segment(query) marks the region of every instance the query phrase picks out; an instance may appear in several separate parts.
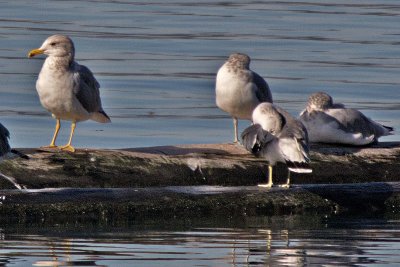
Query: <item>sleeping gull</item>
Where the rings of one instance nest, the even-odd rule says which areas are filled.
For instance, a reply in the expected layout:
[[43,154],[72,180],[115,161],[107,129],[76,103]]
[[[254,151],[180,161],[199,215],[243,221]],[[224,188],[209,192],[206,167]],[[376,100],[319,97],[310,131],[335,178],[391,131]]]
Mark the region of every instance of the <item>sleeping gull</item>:
[[57,148],[55,143],[60,127],[60,120],[68,120],[72,121],[69,142],[65,145],[58,148],[72,152],[76,151],[71,144],[77,121],[78,122],[90,119],[98,122],[105,123],[112,122],[102,108],[99,90],[100,85],[94,77],[92,73],[86,66],[80,65],[74,60],[75,51],[73,42],[69,37],[62,35],[54,35],[47,38],[40,48],[31,50],[28,55],[29,58],[39,54],[45,54],[47,57],[40,72],[36,83],[36,87],[42,106],[49,111],[56,120],[56,128],[50,145],[44,148]]
[[233,118],[234,132],[234,142],[238,143],[238,119],[244,119],[251,120],[252,112],[257,105],[262,102],[272,102],[272,96],[268,85],[264,79],[256,73],[249,69],[250,62],[250,58],[247,54],[235,53],[230,55],[227,61],[219,68],[216,78],[216,105],[222,110],[230,114]]
[[365,145],[377,142],[378,138],[382,136],[390,135],[393,130],[393,128],[374,122],[359,111],[355,109],[347,108],[342,104],[334,104],[331,96],[324,92],[316,92],[310,96],[305,110],[300,115],[300,119],[307,129],[309,136],[310,142],[332,143],[354,145]]
[[288,173],[287,182],[281,187],[290,187],[290,172],[305,173],[313,172],[309,165],[309,153],[307,132],[302,123],[294,118],[287,112],[281,108],[270,103],[260,103],[253,112],[252,116],[254,124],[245,129],[241,135],[244,147],[258,157],[263,157],[267,160],[269,165],[268,178],[268,183],[258,185],[264,187],[272,187],[273,183],[272,178],[272,174],[273,166],[278,162],[285,162],[288,168]]
[[[10,136],[9,132],[0,122],[0,161],[4,160],[2,159],[12,158],[16,156],[22,157],[23,158],[28,159],[28,156],[25,155],[20,152],[10,148],[10,146],[8,140]],[[7,180],[13,184],[16,188],[21,189],[21,187],[16,181],[13,177],[10,177],[5,175],[0,172],[0,177],[1,177]]]

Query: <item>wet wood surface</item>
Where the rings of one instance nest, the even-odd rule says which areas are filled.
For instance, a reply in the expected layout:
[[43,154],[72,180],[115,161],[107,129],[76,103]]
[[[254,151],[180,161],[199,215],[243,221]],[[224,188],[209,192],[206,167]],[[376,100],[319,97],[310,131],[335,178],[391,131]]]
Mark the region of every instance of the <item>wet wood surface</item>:
[[[293,186],[288,189],[276,187],[269,189],[257,187],[258,183],[265,182],[267,163],[262,159],[255,158],[239,145],[225,144],[189,145],[109,150],[79,149],[74,154],[53,150],[19,149],[29,156],[29,160],[19,158],[3,161],[0,165],[0,172],[15,178],[15,182],[22,186],[24,190],[18,190],[8,181],[2,179],[0,183],[0,215],[19,218],[44,218],[70,216],[87,216],[95,218],[127,218],[134,219],[141,216],[160,217],[189,216],[207,214],[217,214],[231,216],[242,216],[302,213],[306,212],[329,213],[341,211],[371,212],[382,211],[398,212],[400,205],[400,184],[399,180],[400,168],[400,143],[383,143],[366,148],[313,145],[311,152],[313,174],[294,174],[292,178]],[[274,184],[284,183],[287,173],[286,167],[282,164],[274,169]]]
[[[15,178],[16,182],[22,186],[29,189],[66,187],[83,188],[109,188],[163,186],[211,185],[232,186],[251,186],[265,181],[267,173],[267,162],[260,158],[256,158],[239,145],[227,144],[207,144],[124,149],[114,150],[78,149],[76,153],[68,153],[55,150],[19,149],[30,156],[30,160],[20,159],[7,160],[0,163],[0,171],[4,174]],[[375,146],[366,148],[320,145],[312,146],[311,154],[313,173],[309,174],[292,174],[294,184],[337,183],[390,182],[400,180],[400,143],[382,143]],[[283,183],[287,176],[287,169],[284,164],[279,164],[274,170],[274,180],[276,184]],[[15,188],[12,184],[4,179],[0,179],[0,189]]]

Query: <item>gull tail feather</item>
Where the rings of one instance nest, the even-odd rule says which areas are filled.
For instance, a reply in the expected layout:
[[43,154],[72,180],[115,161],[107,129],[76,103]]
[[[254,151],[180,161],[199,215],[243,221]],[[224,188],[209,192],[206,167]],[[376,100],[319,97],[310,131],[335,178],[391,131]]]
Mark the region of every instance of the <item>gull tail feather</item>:
[[110,123],[111,121],[110,117],[102,110],[101,111],[92,113],[91,115],[91,119],[97,122],[104,123]]
[[312,173],[312,169],[308,162],[298,162],[286,161],[286,164],[289,170],[293,172],[300,173]]
[[389,126],[381,125],[390,132],[388,133],[390,134],[394,134],[392,133],[394,130],[394,128]]

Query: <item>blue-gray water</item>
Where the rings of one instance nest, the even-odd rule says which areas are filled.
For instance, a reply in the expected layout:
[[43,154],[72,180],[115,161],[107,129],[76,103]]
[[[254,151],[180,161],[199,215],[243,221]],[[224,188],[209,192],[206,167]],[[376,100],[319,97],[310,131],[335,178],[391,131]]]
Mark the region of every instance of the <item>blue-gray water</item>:
[[[34,147],[49,144],[55,122],[39,103],[35,88],[36,78],[43,62],[43,56],[27,60],[27,51],[40,46],[47,36],[57,33],[70,35],[75,42],[77,60],[91,69],[100,83],[103,106],[114,122],[106,125],[90,122],[79,123],[73,143],[77,147],[115,148],[179,144],[228,142],[232,140],[232,123],[229,116],[216,108],[214,98],[214,80],[216,71],[231,52],[244,52],[252,57],[252,68],[269,82],[275,101],[295,116],[302,110],[309,94],[318,90],[326,90],[338,101],[359,109],[377,121],[400,129],[399,75],[400,55],[400,1],[394,0],[246,1],[194,1],[190,0],[136,1],[0,1],[0,120],[11,132],[13,147]],[[331,266],[398,266],[400,262],[399,250],[400,220],[356,220],[342,218],[340,223],[323,223],[310,220],[292,225],[286,222],[270,225],[269,220],[237,226],[216,225],[211,223],[190,227],[164,229],[160,224],[149,229],[125,228],[90,229],[87,225],[67,231],[63,228],[0,225],[0,266],[9,266],[93,266],[304,266],[308,264]],[[65,143],[69,131],[69,124],[64,122],[59,143]],[[398,133],[383,140],[400,140]],[[240,129],[244,128],[249,122],[240,121]]]
[[36,225],[24,225],[0,226],[0,266],[163,266],[167,267],[186,266],[234,267],[243,266],[400,266],[400,220],[396,218],[329,217],[307,216],[285,216],[283,217],[270,217],[248,218],[240,220],[195,218],[193,220],[166,222],[152,222],[147,224],[103,225],[74,223],[70,224],[46,226]]
[[[104,108],[112,119],[112,124],[85,122],[79,123],[73,143],[78,147],[99,147],[112,148],[199,143],[227,142],[232,140],[232,122],[228,115],[216,108],[214,97],[214,80],[216,71],[230,53],[236,51],[248,53],[252,58],[252,68],[268,80],[276,102],[296,116],[304,107],[308,94],[318,90],[326,90],[338,101],[359,109],[379,122],[400,128],[399,83],[400,45],[400,4],[397,0],[333,1],[241,1],[122,1],[0,1],[0,120],[12,133],[12,144],[16,147],[34,147],[48,144],[52,136],[55,122],[39,103],[35,88],[35,80],[43,62],[43,55],[29,60],[26,55],[30,49],[39,47],[46,37],[55,33],[69,34],[75,42],[77,60],[92,69],[100,83]],[[64,144],[69,133],[69,121],[63,125],[59,144]],[[399,134],[381,139],[385,141],[399,140]],[[240,129],[244,128],[250,122],[240,121]]]

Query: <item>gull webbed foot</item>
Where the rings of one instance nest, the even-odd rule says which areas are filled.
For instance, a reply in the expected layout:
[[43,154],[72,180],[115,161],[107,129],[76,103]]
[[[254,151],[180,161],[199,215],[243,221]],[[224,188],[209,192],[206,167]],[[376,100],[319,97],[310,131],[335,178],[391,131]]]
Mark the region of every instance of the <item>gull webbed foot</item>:
[[71,145],[68,144],[60,147],[59,148],[64,151],[73,152],[71,153],[75,152],[75,148]]
[[44,149],[57,149],[58,147],[58,146],[51,144],[47,146],[42,146],[39,148]]
[[269,188],[273,187],[273,183],[269,183],[265,184],[258,184],[258,187]]

